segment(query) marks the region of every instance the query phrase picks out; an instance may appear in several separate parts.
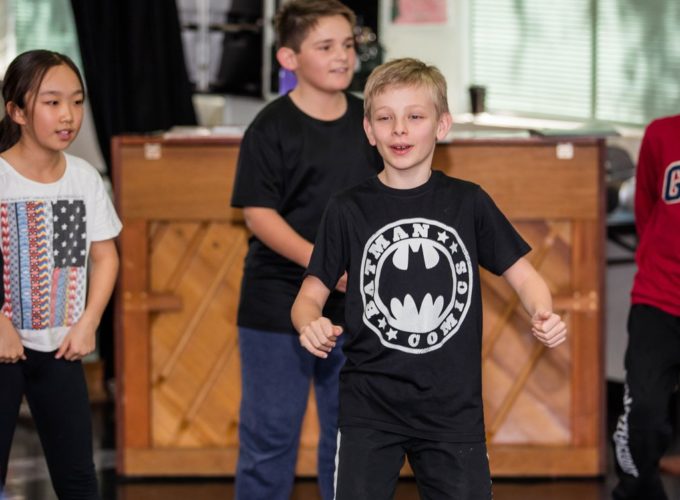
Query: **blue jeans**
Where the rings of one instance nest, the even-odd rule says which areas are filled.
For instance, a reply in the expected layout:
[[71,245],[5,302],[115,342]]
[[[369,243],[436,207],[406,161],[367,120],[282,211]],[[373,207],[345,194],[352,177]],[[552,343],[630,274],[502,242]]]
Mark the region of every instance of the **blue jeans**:
[[310,385],[313,380],[320,426],[320,438],[318,446],[318,478],[322,500],[331,500],[334,495],[334,475],[337,434],[338,396],[339,373],[344,361],[340,341],[327,359],[316,358],[301,347],[297,334],[268,332],[239,327],[239,346],[241,358],[242,388],[239,429],[239,456],[236,474],[236,500],[288,500],[292,490],[302,423],[308,400]]

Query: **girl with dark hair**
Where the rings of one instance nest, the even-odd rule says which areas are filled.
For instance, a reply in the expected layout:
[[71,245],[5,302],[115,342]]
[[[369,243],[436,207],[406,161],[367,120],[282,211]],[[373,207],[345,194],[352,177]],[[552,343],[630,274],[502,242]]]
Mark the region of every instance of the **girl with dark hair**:
[[19,55],[7,68],[2,90],[6,114],[0,123],[0,271],[2,280],[0,299],[0,492],[5,485],[11,443],[22,398],[26,397],[40,437],[53,485],[59,499],[100,499],[92,454],[92,431],[87,389],[81,359],[95,348],[96,330],[113,288],[118,268],[118,258],[114,239],[122,228],[98,172],[88,162],[63,152],[77,136],[83,117],[84,85],[77,67],[67,56],[46,50],[33,50]]

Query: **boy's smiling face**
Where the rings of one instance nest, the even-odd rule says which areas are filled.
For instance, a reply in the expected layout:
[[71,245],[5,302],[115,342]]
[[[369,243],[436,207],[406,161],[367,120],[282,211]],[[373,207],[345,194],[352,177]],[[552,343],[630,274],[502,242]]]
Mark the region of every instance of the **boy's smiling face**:
[[285,68],[294,71],[298,81],[298,85],[310,87],[320,91],[332,93],[345,90],[351,82],[355,70],[356,57],[352,27],[346,18],[340,15],[320,17],[318,22],[309,32],[301,44],[299,51],[284,47],[280,49],[279,60]]
[[381,93],[373,97],[370,116],[364,119],[364,127],[370,143],[377,147],[384,161],[386,171],[401,172],[411,174],[423,174],[431,169],[431,162],[437,140],[442,140],[447,134],[451,124],[451,115],[447,112],[439,116],[436,110],[432,92],[425,86],[389,86]]

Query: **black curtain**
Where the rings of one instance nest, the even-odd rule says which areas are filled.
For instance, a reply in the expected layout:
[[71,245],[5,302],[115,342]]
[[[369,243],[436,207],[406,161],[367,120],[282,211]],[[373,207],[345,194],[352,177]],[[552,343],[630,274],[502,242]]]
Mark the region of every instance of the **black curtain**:
[[[109,171],[111,167],[110,142],[114,135],[126,133],[144,133],[165,130],[175,125],[196,125],[196,119],[192,102],[192,87],[186,71],[178,15],[175,0],[71,0],[81,53],[84,72],[99,144]],[[114,377],[113,314],[113,299],[106,309],[100,325],[99,351],[104,363],[105,383]],[[113,424],[111,419],[104,434],[105,441],[114,435],[110,428]]]
[[192,87],[186,71],[178,15],[175,0],[71,0],[81,53],[88,94],[91,105],[100,148],[110,170],[110,141],[112,136],[124,133],[143,133],[164,130],[176,125],[196,125],[196,119],[192,102]]

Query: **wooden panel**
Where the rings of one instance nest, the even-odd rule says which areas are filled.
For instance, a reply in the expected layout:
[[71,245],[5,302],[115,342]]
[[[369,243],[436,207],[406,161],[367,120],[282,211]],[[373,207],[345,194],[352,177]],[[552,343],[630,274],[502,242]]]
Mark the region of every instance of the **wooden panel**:
[[[144,138],[117,138],[114,142],[114,178],[118,207],[124,222],[117,336],[121,390],[119,400],[118,472],[124,475],[232,475],[236,469],[240,370],[237,343],[236,314],[247,236],[240,211],[229,208],[238,144],[218,141],[166,141]],[[602,142],[575,141],[572,160],[557,160],[554,142],[530,140],[493,142],[470,141],[437,147],[434,164],[450,174],[482,184],[532,247],[529,257],[545,278],[571,333],[568,343],[555,350],[546,349],[532,338],[526,314],[506,282],[484,271],[481,275],[484,305],[483,394],[489,451],[493,476],[594,476],[604,472],[603,352],[602,347],[603,247]],[[312,392],[304,422],[296,471],[299,476],[315,476],[318,425]],[[161,146],[161,160],[150,158],[144,148],[157,141]]]
[[[128,218],[166,219],[179,220],[191,219],[231,220],[233,216],[230,204],[233,182],[233,176],[225,176],[225,170],[231,170],[236,162],[238,148],[231,146],[216,146],[199,150],[193,146],[167,145],[151,141],[140,147],[124,147],[120,149],[120,161],[127,165],[141,164],[144,168],[126,168],[120,174],[120,183],[127,187],[121,192],[119,200],[119,209]],[[150,146],[159,149],[158,157],[153,156],[149,159],[145,152]],[[224,168],[219,168],[219,163],[224,163]]]
[[599,149],[591,143],[572,143],[574,158],[562,160],[557,158],[557,143],[504,144],[496,145],[478,145],[473,142],[446,146],[436,148],[433,165],[455,176],[473,181],[483,186],[508,218],[513,220],[543,218],[550,219],[599,218],[599,170],[592,167],[599,162]]
[[489,454],[491,470],[494,477],[522,477],[543,476],[554,477],[558,476],[567,477],[579,477],[592,476],[594,471],[599,470],[601,457],[600,450],[592,447],[582,448],[571,447],[531,446],[514,445],[493,447]]
[[[570,389],[571,356],[569,343],[556,350],[549,350],[535,340],[530,333],[529,319],[517,297],[504,280],[482,271],[484,311],[483,373],[485,382],[484,394],[487,441],[490,447],[498,444],[531,443],[549,445],[567,445],[571,439],[570,415],[572,404]],[[528,258],[543,275],[555,295],[571,296],[569,275],[570,255],[569,242],[559,238],[560,230],[569,223],[548,224],[535,222],[531,223],[517,223],[516,227],[533,248]],[[558,309],[571,331],[570,311],[566,304]]]
[[[140,297],[146,294],[148,265],[146,223],[142,220],[124,220],[125,228],[120,238],[121,267],[119,285],[116,290],[116,357],[117,389],[119,394],[116,400],[118,426],[117,427],[117,449],[124,449],[128,447],[148,447],[150,443],[150,414],[148,385],[149,381],[149,351],[148,312],[138,306]],[[124,454],[119,454],[117,458],[118,470],[127,470]]]

